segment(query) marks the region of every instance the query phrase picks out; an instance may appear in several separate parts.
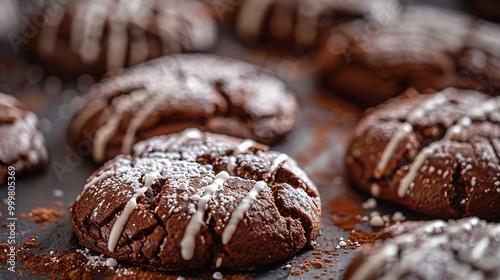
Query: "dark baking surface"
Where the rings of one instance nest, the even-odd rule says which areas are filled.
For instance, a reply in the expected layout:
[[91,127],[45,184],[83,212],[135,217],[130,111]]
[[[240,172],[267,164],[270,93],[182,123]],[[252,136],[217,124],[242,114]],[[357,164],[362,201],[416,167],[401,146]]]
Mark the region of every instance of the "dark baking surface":
[[[44,248],[35,252],[46,254],[50,251],[69,250],[73,251],[79,243],[70,226],[67,206],[82,190],[85,180],[97,167],[88,159],[82,158],[72,150],[67,142],[66,132],[72,114],[71,107],[85,91],[85,86],[78,86],[74,83],[63,84],[60,94],[45,91],[44,80],[38,78],[38,68],[21,65],[16,59],[19,55],[0,57],[0,90],[14,95],[26,103],[29,108],[39,115],[50,152],[50,162],[47,170],[28,178],[16,177],[16,215],[18,219],[16,223],[16,245],[22,244],[31,236],[35,236],[37,242],[41,242]],[[341,237],[347,238],[348,233],[333,225],[333,215],[328,212],[332,199],[342,196],[360,204],[368,198],[350,188],[345,178],[344,158],[349,136],[360,115],[360,109],[356,106],[315,88],[309,73],[303,63],[296,58],[270,58],[260,53],[247,51],[230,40],[222,40],[217,47],[216,53],[245,60],[262,65],[277,73],[297,95],[302,109],[298,126],[291,134],[273,149],[286,153],[297,160],[317,186],[321,194],[323,208],[322,235],[316,239],[317,247],[323,250],[334,249]],[[269,267],[246,273],[250,278],[263,279],[313,279],[316,275],[323,279],[340,279],[347,264],[356,251],[352,249],[338,249],[339,256],[331,257],[335,263],[325,271],[312,267],[308,272],[299,266],[306,262],[303,258],[315,259],[314,250],[305,249],[291,260],[291,267],[286,266],[288,260]],[[28,213],[35,207],[54,207],[59,210],[66,210],[65,215],[58,224],[51,223],[39,224],[18,216],[22,213]],[[0,263],[0,279],[37,278],[41,275],[33,275],[21,268],[23,264],[17,263],[16,268],[18,272],[15,276],[5,269],[5,263]],[[376,210],[384,214],[390,214],[400,210],[409,218],[416,217],[411,212],[396,206],[379,201]],[[0,189],[0,211],[3,215],[0,219],[0,223],[6,222],[8,215],[5,203],[7,187],[3,185]],[[210,279],[214,271],[179,273],[185,277],[196,276]],[[458,1],[429,1],[420,2],[430,2],[437,5],[461,9]],[[8,235],[8,229],[1,227],[0,242],[6,242]],[[373,230],[366,222],[358,226],[367,231]],[[53,206],[54,201],[62,201],[65,206]],[[301,270],[302,275],[291,275],[290,271]],[[221,271],[225,278],[232,273],[228,271]],[[103,278],[104,274],[97,274],[95,278]],[[0,49],[10,51],[8,46]]]

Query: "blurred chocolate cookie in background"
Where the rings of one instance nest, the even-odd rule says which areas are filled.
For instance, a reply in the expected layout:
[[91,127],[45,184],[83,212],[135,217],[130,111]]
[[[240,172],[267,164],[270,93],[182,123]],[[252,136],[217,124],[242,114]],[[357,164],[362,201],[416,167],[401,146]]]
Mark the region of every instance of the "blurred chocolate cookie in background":
[[410,86],[420,91],[431,90],[440,90],[450,86],[454,87],[480,90],[492,95],[500,94],[500,38],[500,26],[483,22],[469,15],[428,6],[411,5],[406,7],[399,17],[386,26],[368,26],[362,21],[344,25],[334,30],[323,43],[317,57],[317,72],[321,77],[322,82],[334,92],[345,96],[359,103],[370,106],[378,104],[401,93]]
[[361,252],[355,256],[347,268],[343,280],[408,279],[476,279],[493,280],[500,279],[500,246],[498,241],[500,237],[500,225],[484,221],[474,217],[458,220],[451,220],[447,222],[440,220],[436,220],[424,222],[407,222],[395,225],[382,230],[395,237],[371,246],[363,247]]
[[92,148],[92,157],[97,162],[102,162],[111,158],[120,153],[128,153],[135,142],[157,135],[170,133],[193,127],[203,130],[245,138],[250,138],[262,143],[276,143],[293,129],[297,121],[299,109],[295,95],[278,79],[265,72],[262,68],[236,60],[205,54],[177,54],[153,60],[122,71],[94,86],[86,97],[69,130],[70,142],[76,147],[89,142]]
[[32,24],[36,29],[36,34],[34,38],[29,38],[28,44],[30,52],[44,68],[47,72],[66,77],[75,77],[86,73],[99,77],[109,71],[133,65],[163,55],[172,53],[209,50],[215,43],[218,35],[216,23],[211,17],[205,5],[198,1],[150,0],[145,1],[135,0],[130,1],[116,0],[103,1],[93,0],[78,1],[74,0],[65,5],[60,5],[56,3],[49,3],[41,13],[37,13],[32,18]]
[[496,219],[500,218],[500,130],[500,97],[491,97],[476,91],[449,88],[434,94],[419,94],[414,90],[409,90],[404,94],[368,111],[363,119],[357,125],[354,137],[347,152],[346,162],[350,180],[353,185],[370,194],[434,217],[453,218],[468,216],[477,216],[483,218]]
[[229,24],[236,37],[245,43],[252,43],[269,48],[275,48],[288,51],[292,50],[301,51],[307,50],[315,47],[319,39],[325,31],[334,26],[360,18],[378,25],[384,25],[391,21],[393,17],[399,13],[400,5],[399,1],[395,0],[298,0],[242,0],[236,1],[214,0],[205,0],[214,11],[215,17]]
[[12,96],[0,93],[0,185],[7,183],[9,177],[16,178],[16,176],[22,175],[45,168],[48,162],[48,154],[43,134],[37,129],[38,119],[36,115],[25,108],[22,103]]

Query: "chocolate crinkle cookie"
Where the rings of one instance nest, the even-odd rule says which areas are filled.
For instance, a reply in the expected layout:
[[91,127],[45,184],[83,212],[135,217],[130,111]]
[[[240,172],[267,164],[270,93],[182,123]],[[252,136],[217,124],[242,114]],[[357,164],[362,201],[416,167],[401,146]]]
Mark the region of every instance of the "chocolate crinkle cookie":
[[401,96],[368,111],[357,127],[347,155],[347,165],[351,182],[365,192],[370,192],[373,196],[388,200],[422,213],[438,217],[451,217],[478,216],[484,218],[498,219],[500,215],[500,97],[490,97],[476,91],[449,88],[434,94],[419,94],[414,90],[409,90]]
[[37,116],[32,112],[26,109],[24,105],[15,98],[11,96],[0,93],[0,186],[8,181],[9,171],[18,175],[29,173],[33,171],[42,169],[47,165],[48,159],[48,154],[43,135],[37,128],[38,120]]
[[438,220],[423,222],[406,222],[383,229],[396,237],[374,245],[362,248],[361,252],[353,258],[344,275],[345,280],[391,279],[462,279],[495,280],[500,278],[500,225],[486,222],[475,217],[447,222]]
[[119,153],[129,153],[133,144],[139,141],[157,135],[177,132],[190,127],[196,127],[202,130],[245,138],[250,138],[266,144],[275,143],[289,133],[295,125],[298,117],[298,105],[295,95],[286,88],[285,84],[258,67],[239,61],[213,55],[183,54],[157,59],[124,71],[104,80],[95,86],[85,98],[78,114],[71,125],[69,132],[70,141],[78,150],[85,151],[91,146],[92,158],[98,163],[112,158]]
[[298,51],[309,50],[316,47],[319,40],[329,28],[358,19],[362,19],[380,25],[386,25],[400,10],[400,1],[388,0],[266,0],[261,1],[249,0],[226,1],[222,0],[205,0],[214,11],[217,17],[229,22],[236,36],[244,42],[257,43],[264,43],[268,46],[277,47],[284,49],[294,49]]
[[111,257],[138,265],[164,270],[181,270],[206,267],[236,269],[248,269],[279,261],[292,256],[316,238],[319,232],[321,212],[320,197],[315,186],[293,160],[284,154],[270,151],[268,147],[254,142],[217,134],[203,133],[196,129],[189,129],[180,133],[155,137],[136,144],[133,155],[119,155],[94,172],[87,181],[81,194],[70,208],[72,226],[82,245]]
[[[114,70],[137,64],[153,58],[172,53],[200,51],[208,50],[215,44],[218,34],[217,25],[206,6],[198,0],[148,0],[144,1],[134,0],[129,1],[117,0],[72,0],[63,5],[56,3],[49,3],[35,14],[33,25],[38,27],[36,35],[29,43],[30,51],[43,66],[45,70],[61,76],[72,78],[82,74],[90,74],[96,77],[100,77],[108,71]],[[40,25],[40,17],[44,19]]]
[[482,21],[468,15],[453,11],[420,5],[409,5],[387,25],[377,25],[359,21],[343,25],[333,30],[322,43],[317,56],[317,72],[323,83],[337,94],[341,94],[364,105],[373,106],[398,95],[408,88],[413,87],[420,91],[429,90],[440,90],[450,87],[479,90],[492,95],[500,94],[500,26]]

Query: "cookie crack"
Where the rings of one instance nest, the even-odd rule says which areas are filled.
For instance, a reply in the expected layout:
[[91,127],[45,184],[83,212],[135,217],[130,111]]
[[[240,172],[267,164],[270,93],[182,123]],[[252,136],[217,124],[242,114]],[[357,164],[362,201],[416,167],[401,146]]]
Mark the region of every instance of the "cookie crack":
[[[312,222],[300,212],[300,210],[285,206],[285,199],[280,196],[279,192],[284,186],[272,186],[272,192],[274,200],[274,204],[279,213],[281,217],[288,218],[295,220],[300,222],[300,224],[304,231],[304,238],[309,242],[313,240],[311,238],[313,230],[313,226]],[[287,230],[290,231],[290,221],[287,220]]]
[[451,183],[454,188],[455,192],[453,196],[450,196],[450,205],[453,209],[456,212],[457,216],[463,216],[465,212],[467,199],[468,197],[466,191],[466,187],[465,183],[461,180],[462,178],[462,164],[457,162],[457,165],[452,176],[452,183]]

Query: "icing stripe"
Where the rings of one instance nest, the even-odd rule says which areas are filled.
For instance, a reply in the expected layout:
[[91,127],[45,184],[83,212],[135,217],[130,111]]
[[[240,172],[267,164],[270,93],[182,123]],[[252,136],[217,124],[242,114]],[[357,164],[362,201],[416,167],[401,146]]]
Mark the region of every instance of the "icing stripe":
[[120,214],[117,218],[111,230],[108,242],[108,251],[113,252],[121,235],[124,227],[128,220],[131,214],[137,206],[137,198],[142,195],[148,190],[150,189],[155,180],[156,180],[162,176],[158,171],[154,171],[145,175],[143,181],[144,186],[135,191],[134,195],[129,200]]
[[223,187],[224,182],[225,182],[231,177],[226,171],[222,171],[216,175],[215,179],[212,184],[208,185],[205,189],[203,196],[199,199],[196,212],[192,216],[185,230],[183,238],[181,241],[181,252],[182,258],[186,260],[190,260],[193,258],[196,240],[195,242],[195,236],[199,233],[201,227],[204,222],[203,220],[205,212],[205,208],[208,202],[212,197],[216,191]]
[[273,177],[275,172],[278,169],[281,164],[285,162],[285,161],[291,159],[285,154],[280,154],[277,158],[273,160],[269,167],[268,173],[269,172]]
[[84,187],[80,195],[79,194],[76,200],[80,200],[81,194],[83,194],[87,189],[95,184],[108,178],[114,175],[114,172],[110,171],[107,171],[93,178],[91,181],[84,185]]
[[231,217],[222,234],[222,242],[224,245],[228,244],[234,233],[237,227],[239,222],[243,217],[246,211],[250,209],[260,192],[266,188],[267,184],[263,181],[259,181],[254,184],[253,188],[243,199],[232,214]]
[[401,142],[406,136],[406,135],[414,130],[411,124],[406,122],[399,126],[397,131],[390,140],[384,150],[382,154],[379,162],[376,167],[374,171],[374,175],[376,179],[379,179],[382,175],[389,161],[394,153]]
[[440,140],[432,143],[428,146],[424,148],[416,155],[415,159],[411,165],[409,170],[407,174],[401,179],[398,189],[398,197],[404,197],[411,184],[417,176],[419,171],[427,158],[431,155],[441,146],[442,142],[450,140],[457,136],[462,132],[463,128],[471,124],[471,119],[468,117],[463,117],[454,125],[447,129],[444,137]]
[[397,131],[391,138],[386,146],[383,151],[380,159],[373,173],[375,178],[378,179],[380,178],[385,170],[390,159],[393,155],[401,142],[405,138],[407,134],[413,131],[413,125],[418,122],[421,118],[425,116],[425,112],[431,110],[447,101],[446,96],[446,91],[443,91],[432,96],[428,99],[424,101],[421,105],[410,112],[407,117],[405,122],[401,123]]
[[[350,278],[359,280],[370,279],[389,261],[391,262],[397,259],[397,262],[392,269],[379,276],[384,279],[398,279],[403,278],[413,271],[418,261],[422,260],[422,257],[439,249],[439,246],[449,247],[450,242],[458,235],[474,235],[477,242],[469,250],[466,265],[471,265],[475,267],[480,263],[479,267],[483,266],[487,262],[494,259],[500,255],[498,252],[487,253],[489,244],[498,237],[500,226],[490,224],[483,234],[478,236],[472,232],[476,230],[475,226],[479,223],[479,219],[475,218],[468,218],[452,224],[448,224],[441,220],[432,221],[418,227],[411,232],[406,232],[389,240],[381,247],[379,251],[369,255],[353,273]],[[401,251],[407,244],[411,244],[417,241],[421,243],[414,248]],[[463,273],[457,272],[456,276],[461,275],[463,279],[469,279],[471,275],[464,275]],[[490,267],[495,267],[496,265],[493,260]],[[402,254],[398,258],[398,252]],[[462,252],[457,252],[461,255]]]
[[228,157],[227,167],[226,168],[228,172],[232,175],[234,175],[234,169],[236,165],[236,157],[247,150],[255,144],[254,140],[249,139],[245,139],[247,140],[242,141],[233,151],[232,155]]
[[172,143],[168,149],[168,151],[171,151],[176,150],[181,146],[187,141],[194,139],[199,139],[203,137],[203,135],[201,131],[195,128],[191,128],[183,131],[179,136],[177,140],[173,143]]

